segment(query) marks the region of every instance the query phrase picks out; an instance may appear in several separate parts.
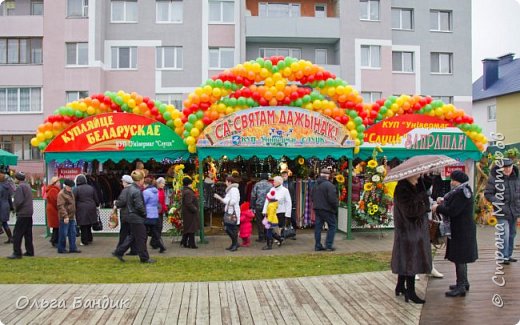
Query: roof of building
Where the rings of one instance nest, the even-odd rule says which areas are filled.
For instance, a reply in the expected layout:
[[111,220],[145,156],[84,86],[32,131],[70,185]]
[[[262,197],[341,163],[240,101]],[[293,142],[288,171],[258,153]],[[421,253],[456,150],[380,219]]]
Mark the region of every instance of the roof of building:
[[481,77],[473,83],[472,93],[473,101],[477,101],[500,96],[512,93],[520,92],[520,59],[513,59],[511,62],[499,65],[498,80],[485,90],[483,90],[483,84],[484,76]]

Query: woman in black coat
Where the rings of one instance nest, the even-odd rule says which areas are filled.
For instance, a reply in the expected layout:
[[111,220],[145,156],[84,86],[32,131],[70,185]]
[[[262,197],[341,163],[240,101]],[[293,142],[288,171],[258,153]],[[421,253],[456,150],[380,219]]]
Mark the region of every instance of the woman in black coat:
[[450,174],[452,190],[444,196],[444,199],[439,200],[440,205],[433,205],[432,210],[450,219],[451,234],[448,238],[445,258],[454,263],[456,270],[456,285],[450,285],[450,291],[446,292],[446,296],[450,297],[465,296],[470,286],[467,277],[467,263],[471,263],[477,260],[478,256],[476,233],[476,225],[473,218],[473,197],[471,189],[467,183],[469,179],[467,175],[460,171],[455,171]]
[[182,247],[195,249],[198,248],[195,243],[195,232],[199,230],[200,223],[199,220],[199,205],[197,197],[193,189],[191,188],[192,180],[190,177],[185,177],[183,180],[181,213],[183,221],[183,236],[180,244]]
[[429,234],[428,212],[430,208],[427,190],[431,185],[431,179],[426,176],[415,175],[399,181],[395,189],[394,196],[394,242],[391,263],[392,272],[398,275],[398,281],[395,290],[396,297],[402,293],[405,295],[405,301],[411,300],[415,303],[424,303],[425,301],[417,296],[415,292],[415,275],[430,273],[432,266],[432,259]]
[[80,245],[88,245],[93,242],[92,230],[91,228],[94,223],[97,223],[97,208],[100,203],[95,190],[91,185],[87,184],[86,175],[80,174],[76,178],[76,188],[74,188],[74,193],[76,204],[76,217],[77,223],[80,228],[81,238]]

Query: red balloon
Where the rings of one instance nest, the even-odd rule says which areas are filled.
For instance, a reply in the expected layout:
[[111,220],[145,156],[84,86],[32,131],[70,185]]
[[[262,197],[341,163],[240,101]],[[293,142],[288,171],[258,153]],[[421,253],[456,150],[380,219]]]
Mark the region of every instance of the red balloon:
[[251,97],[256,101],[258,102],[262,96],[261,97],[260,93],[256,92],[254,92]]
[[204,102],[200,103],[200,108],[204,111],[205,111],[209,108],[211,104],[208,102]]
[[346,107],[351,109],[355,107],[356,105],[355,103],[351,101],[347,101],[346,103]]
[[206,116],[202,118],[202,122],[206,125],[208,125],[212,122],[210,118]]
[[110,97],[106,96],[103,97],[103,102],[107,105],[111,105],[112,102]]
[[340,117],[341,123],[345,125],[346,124],[347,124],[349,119],[348,116],[344,115]]
[[320,71],[321,72],[317,72],[315,76],[315,79],[320,80],[324,80],[324,74]]
[[188,123],[188,119],[187,116],[182,116],[181,119],[181,120],[184,125],[187,121]]
[[148,108],[152,109],[153,108],[155,104],[154,102],[150,100],[151,101],[149,101],[145,104],[149,107]]
[[422,106],[421,105],[420,103],[415,103],[413,107],[413,110],[418,111],[416,110],[420,110]]
[[189,108],[184,108],[182,112],[184,113],[182,114],[186,117],[189,116],[192,112],[193,111]]
[[363,104],[360,103],[355,105],[355,109],[359,112],[363,111]]
[[243,96],[246,97],[251,97],[252,93],[251,89],[246,87],[247,88],[243,88],[241,91]]
[[289,97],[285,97],[282,102],[284,105],[289,105],[291,103],[291,99]]
[[292,92],[290,95],[290,99],[293,100],[295,100],[299,98],[299,96],[298,92]]
[[378,114],[379,113],[375,110],[371,110],[370,113],[370,117],[372,117],[372,118],[377,116]]
[[267,100],[263,97],[261,97],[258,101],[258,102],[260,105],[261,106],[268,106],[269,104]]
[[314,82],[315,79],[317,79],[315,75],[309,75],[307,78],[307,82],[311,83]]

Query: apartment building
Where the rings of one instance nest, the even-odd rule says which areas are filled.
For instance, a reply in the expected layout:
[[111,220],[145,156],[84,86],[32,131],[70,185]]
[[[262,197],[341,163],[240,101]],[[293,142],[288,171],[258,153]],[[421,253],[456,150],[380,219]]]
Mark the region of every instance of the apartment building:
[[315,62],[348,82],[361,92],[366,101],[371,102],[383,97],[402,94],[430,95],[469,111],[471,107],[471,0],[450,1],[446,0],[424,1],[398,0],[287,0],[281,1],[231,0],[8,0],[0,4],[0,147],[20,156],[19,169],[36,172],[43,171],[40,154],[28,144],[38,125],[57,108],[75,99],[108,90],[133,91],[181,107],[183,98],[206,79],[241,62],[262,56],[287,55]]

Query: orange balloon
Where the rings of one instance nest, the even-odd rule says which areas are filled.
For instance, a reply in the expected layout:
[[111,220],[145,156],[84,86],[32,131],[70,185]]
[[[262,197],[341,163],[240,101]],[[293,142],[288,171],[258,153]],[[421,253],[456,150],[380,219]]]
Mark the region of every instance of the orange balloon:
[[270,91],[266,91],[264,95],[264,98],[269,101],[273,98],[273,94]]
[[280,91],[279,90],[276,94],[276,96],[275,96],[278,101],[280,101],[284,99],[285,97],[285,96],[284,92]]
[[278,100],[277,102],[276,98],[272,98],[269,102],[269,105],[272,106],[277,106],[278,104]]

